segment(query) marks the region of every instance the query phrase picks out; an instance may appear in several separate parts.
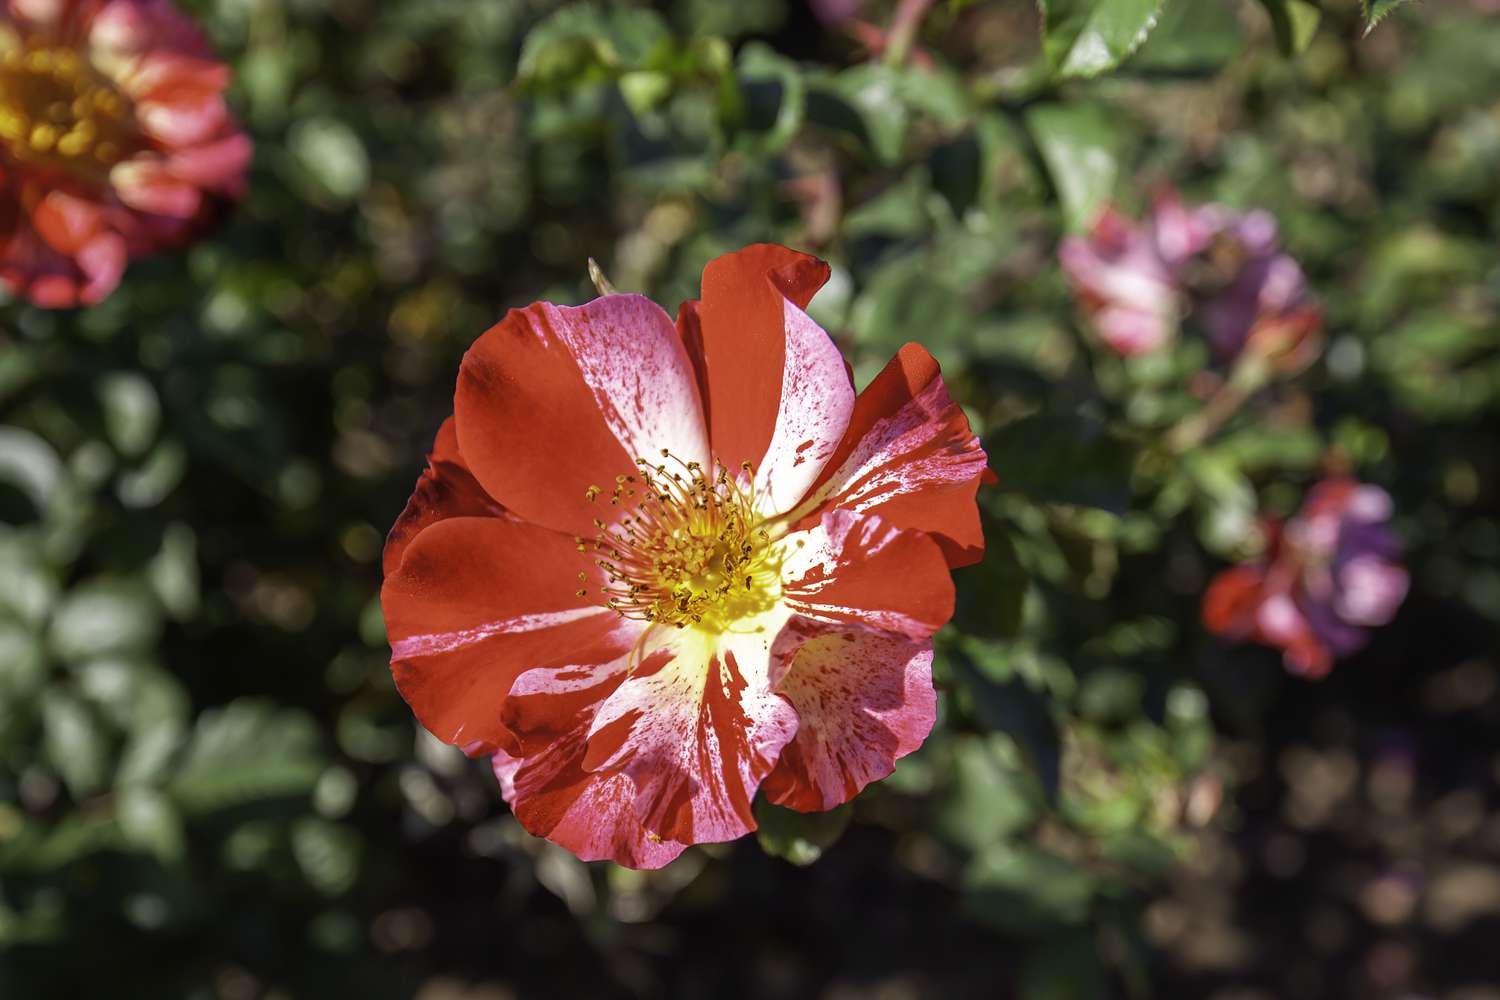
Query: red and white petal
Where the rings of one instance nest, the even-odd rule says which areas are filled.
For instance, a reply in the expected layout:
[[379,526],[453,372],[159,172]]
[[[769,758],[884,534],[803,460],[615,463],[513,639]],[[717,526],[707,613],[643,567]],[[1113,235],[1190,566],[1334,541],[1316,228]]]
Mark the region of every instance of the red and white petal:
[[935,541],[924,533],[898,530],[878,516],[835,510],[825,513],[817,526],[788,535],[783,541],[783,604],[793,612],[823,622],[858,625],[915,640],[925,640],[950,619],[954,608],[954,588],[946,559]]
[[[497,750],[508,738],[500,714],[515,678],[530,668],[557,663],[607,663],[629,650],[637,633],[597,602],[596,568],[567,536],[515,520],[490,517],[457,517],[430,524],[408,545],[395,572],[386,578],[381,594],[397,687],[424,726],[440,739],[473,754]],[[579,587],[588,587],[595,596],[577,596]]]
[[716,457],[730,468],[749,460],[756,468],[768,512],[789,509],[816,477],[842,434],[853,406],[853,393],[841,355],[828,337],[803,311],[829,274],[826,263],[779,246],[761,244],[715,258],[704,268],[701,303],[683,309],[684,338],[701,348],[712,443]]
[[608,503],[587,501],[589,487],[612,488],[617,476],[634,474],[636,457],[658,458],[665,448],[683,461],[707,462],[708,447],[697,383],[682,343],[670,318],[650,300],[638,295],[610,295],[571,309],[542,303],[511,312],[472,346],[463,361],[456,396],[457,436],[475,474],[490,495],[529,521],[581,535],[595,535],[594,518],[608,518]]
[[644,648],[626,680],[604,701],[592,723],[584,765],[587,770],[626,775],[634,785],[634,810],[648,829],[665,840],[691,844],[733,840],[756,828],[750,809],[756,790],[797,728],[795,711],[771,690],[769,683],[769,647],[778,627],[754,636],[714,636],[691,630],[658,631]]
[[847,430],[855,405],[855,394],[843,356],[826,332],[792,301],[784,301],[785,354],[779,407],[772,439],[754,470],[757,502],[761,512],[770,515],[786,512],[797,506],[825,468]]
[[1123,357],[1131,357],[1157,350],[1167,342],[1175,329],[1175,321],[1171,315],[1128,306],[1107,305],[1094,314],[1094,322],[1100,337],[1110,348]]
[[931,677],[932,643],[879,634],[862,628],[826,625],[794,617],[782,632],[773,651],[773,679],[777,692],[790,702],[800,718],[796,736],[784,749],[762,788],[771,802],[802,811],[825,811],[850,800],[866,786],[893,773],[896,760],[916,750],[928,736],[936,719],[936,696]]
[[75,253],[75,261],[86,279],[79,291],[80,302],[85,305],[95,305],[102,301],[117,287],[125,271],[128,260],[128,250],[124,238],[113,232],[101,232]]
[[32,220],[18,218],[6,237],[0,240],[0,279],[16,294],[43,308],[71,308],[83,304],[91,280],[73,256],[56,251],[39,235]]
[[409,543],[427,526],[453,517],[512,517],[509,513],[484,492],[459,451],[453,417],[448,417],[440,427],[428,458],[428,463],[404,509],[387,536],[383,557],[383,570],[388,575],[395,572]]
[[686,845],[666,840],[647,830],[634,810],[635,786],[623,773],[590,771],[583,768],[588,732],[601,702],[625,680],[628,655],[608,664],[535,669],[518,677],[502,714],[514,744],[492,759],[503,795],[525,829],[571,851],[584,861],[609,860],[634,868],[658,868],[672,861]]
[[137,117],[147,133],[165,145],[173,147],[189,146],[212,139],[229,119],[228,109],[221,92],[195,88],[170,101],[155,100],[137,105]]
[[244,174],[253,157],[253,145],[249,138],[239,132],[208,143],[174,151],[170,155],[167,165],[172,174],[202,188],[227,196],[236,197],[242,193],[244,186]]
[[566,849],[583,861],[608,860],[633,869],[659,869],[677,858],[688,845],[663,840],[645,829],[632,809],[633,789],[630,779],[621,774],[600,775],[581,769],[586,743],[581,737],[561,742],[535,756],[517,759],[500,751],[491,760],[504,797],[522,826],[532,835],[542,837]]
[[120,201],[129,207],[141,212],[177,219],[189,219],[196,215],[202,206],[203,196],[198,187],[172,174],[164,161],[154,155],[147,155],[117,164],[110,170],[110,183]]
[[12,16],[31,22],[35,26],[50,26],[58,23],[75,0],[7,0],[7,5]]
[[210,57],[212,52],[205,37],[192,20],[167,0],[108,0],[99,5],[88,24],[87,43],[95,56],[109,54],[127,56],[142,52],[164,52],[182,56]]
[[984,544],[976,497],[986,466],[986,457],[961,408],[949,398],[936,361],[922,347],[908,343],[858,397],[848,431],[820,481],[794,516],[802,527],[810,526],[823,510],[834,508],[876,514],[893,527],[929,532],[943,550],[951,566],[969,565],[982,557]]

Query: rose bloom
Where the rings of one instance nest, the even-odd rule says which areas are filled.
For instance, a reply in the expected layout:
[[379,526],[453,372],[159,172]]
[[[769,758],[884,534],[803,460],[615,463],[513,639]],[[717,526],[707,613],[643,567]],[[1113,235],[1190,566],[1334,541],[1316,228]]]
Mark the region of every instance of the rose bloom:
[[438,433],[428,467],[387,542],[382,596],[397,687],[431,733],[472,755],[491,754],[502,792],[523,826],[586,859],[659,868],[691,844],[732,840],[755,828],[750,807],[758,788],[771,802],[809,812],[845,803],[923,742],[935,720],[931,636],[953,613],[951,568],[978,561],[984,544],[975,499],[986,457],[926,351],[910,344],[858,395],[837,346],[804,310],[829,273],[821,262],[778,246],[753,246],[709,263],[700,300],[683,304],[676,321],[643,296],[615,294],[573,308],[540,303],[512,312],[471,346],[460,369],[453,416]]
[[116,287],[130,259],[189,241],[205,226],[219,198],[240,196],[252,148],[228,113],[223,94],[231,76],[193,24],[166,0],[0,0],[0,279],[16,293],[45,308],[97,304]]
[[1204,596],[1203,617],[1207,629],[1231,639],[1254,641],[1282,649],[1288,671],[1314,679],[1326,676],[1337,658],[1354,652],[1366,643],[1370,629],[1390,622],[1407,593],[1408,573],[1399,565],[1396,539],[1388,524],[1392,511],[1391,497],[1381,489],[1339,476],[1321,482],[1310,491],[1300,512],[1284,525],[1268,525],[1269,547],[1264,559],[1227,570],[1215,578]]
[[1312,302],[1299,264],[1280,250],[1276,222],[1266,211],[1240,213],[1215,203],[1188,209],[1174,192],[1159,195],[1149,216],[1136,224],[1107,207],[1086,237],[1067,237],[1059,247],[1060,262],[1103,342],[1126,357],[1160,349],[1174,339],[1184,319],[1203,329],[1219,364],[1232,363],[1251,346],[1286,367],[1301,368],[1315,356],[1322,311]]

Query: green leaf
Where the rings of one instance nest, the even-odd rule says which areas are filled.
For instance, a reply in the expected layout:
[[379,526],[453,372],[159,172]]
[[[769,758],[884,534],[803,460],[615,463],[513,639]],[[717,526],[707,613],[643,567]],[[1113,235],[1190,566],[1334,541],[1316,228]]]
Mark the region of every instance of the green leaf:
[[875,62],[854,67],[839,74],[835,81],[835,89],[855,110],[863,127],[870,148],[881,162],[891,165],[899,159],[904,143],[909,120],[908,108],[899,95],[899,69]]
[[160,503],[177,487],[185,471],[186,457],[183,448],[173,440],[160,442],[138,467],[121,473],[116,486],[117,495],[125,506],[137,509],[151,508]]
[[1035,820],[1044,805],[1040,783],[1030,771],[1014,741],[1004,734],[992,733],[985,737],[971,736],[962,738],[954,748],[953,787],[936,816],[937,826],[947,839],[972,851],[978,851],[1025,828]]
[[1049,104],[1036,106],[1027,114],[1027,123],[1056,189],[1067,229],[1073,232],[1083,232],[1092,224],[1102,207],[1111,199],[1117,179],[1123,141],[1117,114],[1097,104]]
[[0,619],[0,700],[11,700],[22,694],[31,692],[40,685],[46,676],[46,661],[43,648],[32,630],[16,622]]
[[[1158,22],[1165,0],[1037,0],[1044,18],[1044,51],[1055,72],[1062,77],[1090,77],[1114,68],[1141,46]],[[1205,0],[1190,0],[1199,4]]]
[[62,483],[62,464],[53,448],[45,440],[30,432],[16,427],[0,426],[0,481],[15,486],[30,498],[40,512],[47,510]]
[[[959,688],[971,701],[973,715],[982,726],[1006,737],[1024,756],[1036,795],[1051,803],[1057,800],[1061,781],[1061,746],[1049,699],[1018,679],[996,680],[990,675],[997,664],[982,665],[978,668],[963,657],[956,657],[951,661]],[[1001,656],[999,644],[970,643],[968,653],[988,656],[992,660]]]
[[1140,675],[1118,667],[1109,666],[1097,669],[1082,680],[1078,695],[1078,711],[1083,718],[1105,724],[1125,724],[1140,711],[1144,680]]
[[602,10],[591,4],[575,4],[560,8],[525,36],[517,76],[518,83],[529,90],[554,92],[607,81],[631,69],[644,67],[655,50],[671,41],[666,22],[651,10],[621,5]]
[[1305,51],[1315,34],[1321,19],[1321,10],[1306,0],[1260,0],[1270,16],[1278,47],[1282,54],[1290,57]]
[[66,784],[75,800],[83,799],[101,790],[104,786],[109,764],[104,728],[80,700],[61,690],[49,690],[42,699],[43,744],[48,760]]
[[1239,21],[1231,7],[1222,0],[1172,0],[1166,6],[1159,23],[1148,40],[1129,61],[1126,69],[1177,73],[1213,71],[1223,66],[1240,52],[1243,42]]
[[164,530],[161,548],[148,565],[146,576],[156,596],[171,617],[180,621],[190,619],[197,610],[199,602],[199,578],[196,553],[196,536],[191,527],[182,523],[173,523]]
[[1363,4],[1365,23],[1365,33],[1367,34],[1386,17],[1411,0],[1363,0]]
[[806,88],[801,71],[793,61],[781,55],[762,42],[747,43],[741,51],[736,72],[739,89],[740,121],[739,143],[746,151],[759,155],[770,155],[782,151],[801,128],[806,113]]
[[119,789],[116,799],[116,815],[123,841],[130,847],[153,856],[165,864],[172,864],[181,860],[184,853],[184,836],[181,819],[174,805],[159,791],[144,787],[133,786]]
[[168,787],[172,796],[185,813],[202,813],[260,800],[307,794],[325,767],[317,727],[307,715],[294,709],[279,710],[269,703],[244,699],[200,716],[180,766]]
[[370,180],[371,165],[363,142],[357,133],[344,122],[331,118],[310,118],[297,123],[288,135],[288,150],[297,169],[295,177],[316,202],[338,205],[353,200],[363,193]]
[[58,588],[55,573],[49,565],[35,536],[0,525],[0,565],[6,569],[0,576],[0,610],[34,626],[40,626],[48,615],[57,597]]
[[764,851],[799,866],[811,865],[840,838],[848,826],[852,815],[852,806],[845,804],[827,812],[804,813],[771,804],[762,797],[753,804],[754,816],[759,826],[757,838]]
[[116,448],[124,455],[135,456],[142,454],[155,438],[160,422],[160,405],[152,384],[145,377],[133,372],[116,372],[100,378],[98,390],[106,424],[106,431]]
[[40,823],[28,823],[14,839],[0,842],[0,871],[23,873],[45,873],[58,870],[89,854],[115,845],[119,838],[119,829],[115,818],[109,815],[74,812],[52,826],[45,826]]
[[1042,502],[1071,504],[1122,512],[1128,507],[1134,455],[1131,447],[1098,423],[1082,416],[1042,413],[1005,424],[985,437],[985,445],[992,467],[997,470],[999,490],[1022,493]]
[[358,833],[350,827],[314,817],[304,817],[295,822],[291,832],[291,844],[293,855],[309,884],[326,896],[338,896],[349,890],[357,879],[361,849],[361,841]]
[[147,648],[154,642],[160,627],[160,611],[148,591],[134,582],[109,578],[96,578],[73,588],[61,600],[52,620],[49,635],[52,648],[62,659],[79,662],[92,657]]
[[963,878],[965,907],[982,920],[1013,933],[1028,934],[1046,933],[1061,926],[1078,926],[1088,918],[1094,894],[1093,880],[1083,871],[1066,860],[1032,845],[1001,842],[991,846],[970,865]]

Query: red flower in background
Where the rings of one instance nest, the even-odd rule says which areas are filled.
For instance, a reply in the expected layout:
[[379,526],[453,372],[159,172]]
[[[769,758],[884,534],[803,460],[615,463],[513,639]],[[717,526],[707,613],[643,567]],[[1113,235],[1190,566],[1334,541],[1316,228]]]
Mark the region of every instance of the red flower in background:
[[1264,211],[1238,212],[1216,203],[1188,209],[1174,192],[1160,195],[1147,219],[1135,224],[1112,209],[1105,209],[1087,237],[1068,237],[1059,249],[1061,263],[1103,341],[1117,353],[1128,356],[1158,350],[1174,338],[1184,319],[1203,330],[1220,364],[1232,363],[1250,348],[1289,369],[1301,368],[1315,358],[1322,321],[1321,309],[1311,300],[1300,266],[1279,248],[1276,220]]
[[1363,647],[1370,629],[1389,622],[1406,595],[1409,576],[1397,561],[1397,543],[1388,523],[1393,508],[1389,495],[1379,488],[1341,477],[1326,480],[1313,487],[1298,514],[1284,525],[1269,525],[1270,542],[1266,558],[1222,572],[1212,583],[1204,597],[1203,616],[1207,629],[1229,638],[1253,641],[1281,648],[1289,671],[1312,679],[1327,675],[1335,659]]
[[978,560],[984,545],[974,496],[986,470],[984,453],[926,351],[910,344],[857,396],[838,348],[803,310],[829,273],[824,263],[778,246],[754,246],[711,262],[703,274],[703,300],[683,304],[676,322],[644,296],[609,295],[572,309],[541,303],[511,313],[473,345],[461,366],[453,416],[440,430],[428,468],[386,543],[383,600],[397,686],[427,729],[471,754],[491,754],[503,793],[524,826],[583,857],[658,868],[693,843],[731,840],[755,828],[750,805],[759,787],[775,803],[812,812],[844,803],[922,743],[935,720],[930,637],[953,613],[951,568]]
[[0,278],[16,293],[45,308],[97,304],[115,288],[129,260],[186,242],[200,231],[219,198],[240,196],[253,147],[228,113],[223,94],[231,76],[194,25],[166,0],[0,0]]

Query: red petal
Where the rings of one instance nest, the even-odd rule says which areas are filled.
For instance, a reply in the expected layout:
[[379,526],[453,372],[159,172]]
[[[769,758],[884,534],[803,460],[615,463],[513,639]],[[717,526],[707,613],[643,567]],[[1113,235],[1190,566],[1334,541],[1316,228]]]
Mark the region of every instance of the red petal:
[[[408,545],[395,573],[387,577],[380,596],[392,650],[392,667],[398,688],[419,719],[434,735],[471,753],[492,752],[508,738],[500,719],[503,703],[515,678],[528,668],[559,663],[604,663],[618,657],[635,640],[633,631],[621,628],[617,615],[598,605],[594,567],[568,536],[510,519],[458,517],[431,524]],[[576,596],[579,587],[588,587],[592,596]]]
[[783,570],[785,604],[798,614],[824,622],[861,625],[870,629],[923,641],[950,619],[954,608],[954,589],[946,560],[936,542],[924,533],[898,530],[876,516],[837,510],[824,514],[818,526],[786,537],[790,552]]
[[409,543],[428,525],[454,517],[508,517],[508,513],[484,492],[459,452],[454,421],[450,416],[440,427],[428,459],[428,464],[405,508],[388,535],[383,556],[383,568],[386,575],[394,573]]
[[[707,445],[697,387],[687,355],[671,321],[659,307],[639,295],[611,295],[573,309],[542,303],[511,312],[472,346],[462,364],[456,396],[457,437],[474,473],[489,494],[528,521],[592,538],[595,518],[608,518],[607,493],[618,475],[634,474],[636,457],[655,457],[666,447],[684,461],[707,459]],[[596,485],[607,492],[600,502],[588,502],[585,492]]]
[[847,432],[817,485],[799,511],[810,511],[800,522],[810,526],[822,511],[835,508],[875,514],[897,528],[929,532],[939,544],[952,567],[968,565],[981,559],[985,545],[975,495],[987,472],[986,457],[961,408],[949,398],[936,361],[920,346],[908,343],[858,397]]
[[196,215],[203,203],[203,193],[193,184],[172,175],[164,161],[143,157],[116,165],[110,172],[110,182],[118,198],[127,206],[141,212],[177,219],[189,219]]
[[1205,627],[1213,633],[1232,638],[1245,638],[1254,633],[1256,612],[1263,598],[1264,572],[1260,568],[1246,565],[1234,567],[1224,571],[1214,578],[1204,595],[1202,606],[1202,619]]
[[238,196],[244,185],[244,173],[253,157],[253,144],[245,135],[237,133],[209,143],[173,152],[167,166],[173,174],[198,186],[228,196]]
[[748,460],[758,466],[772,440],[778,422],[787,351],[787,308],[803,309],[828,278],[828,266],[817,259],[780,246],[760,244],[716,258],[705,267],[702,280],[702,300],[698,306],[708,387],[707,408],[714,451],[719,460],[732,466]]
[[125,240],[115,232],[103,232],[96,236],[76,253],[76,262],[88,280],[80,292],[80,300],[87,305],[97,304],[114,291],[125,271],[128,260],[128,252]]
[[932,644],[878,634],[864,629],[828,626],[796,618],[780,633],[772,656],[776,691],[789,700],[800,719],[795,739],[785,747],[763,788],[771,802],[804,811],[824,811],[850,800],[869,784],[893,773],[895,761],[918,748],[930,732],[936,717],[936,697],[931,678]]
[[100,232],[103,225],[103,213],[99,204],[59,191],[52,191],[33,209],[32,218],[36,231],[47,244],[60,253],[70,256],[76,253]]

